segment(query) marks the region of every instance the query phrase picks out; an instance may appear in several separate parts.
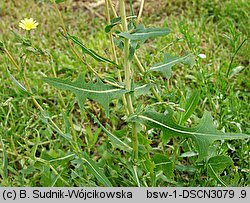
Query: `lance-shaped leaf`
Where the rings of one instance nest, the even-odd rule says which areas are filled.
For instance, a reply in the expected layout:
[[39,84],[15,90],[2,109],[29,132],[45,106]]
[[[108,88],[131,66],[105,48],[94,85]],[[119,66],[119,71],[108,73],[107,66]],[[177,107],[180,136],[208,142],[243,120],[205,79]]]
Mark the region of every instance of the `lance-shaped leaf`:
[[198,91],[194,91],[193,93],[188,100],[185,106],[185,112],[181,114],[180,123],[182,126],[185,123],[192,114],[194,111],[199,101],[199,93]]
[[65,1],[67,0],[55,0],[56,3],[60,3]]
[[115,63],[115,62],[105,58],[99,55],[94,51],[93,50],[86,47],[82,42],[77,39],[77,37],[70,35],[68,35],[68,39],[69,39],[73,42],[78,45],[82,48],[83,52],[89,55],[97,61],[102,62],[110,63],[115,65],[115,66],[119,67],[120,66]]
[[29,94],[27,95],[31,95],[31,93],[29,93],[29,92],[22,83],[17,80],[10,72],[8,68],[7,71],[11,79],[18,88],[23,92]]
[[134,92],[136,97],[138,97],[138,96],[147,94],[150,90],[151,87],[153,87],[153,84],[149,83],[150,84],[146,84],[138,85],[140,84],[135,84]]
[[50,119],[50,117],[49,112],[45,111],[41,111],[41,113],[40,117],[41,121],[45,123],[45,124],[56,132],[62,137],[66,139],[68,141],[73,143],[74,142],[70,133],[69,132],[65,132],[65,133],[59,130],[52,125],[51,125],[49,121]]
[[131,33],[127,32],[122,32],[117,35],[131,40],[139,41],[143,42],[150,38],[153,38],[161,36],[165,36],[169,34],[170,32],[171,31],[167,28],[145,28],[143,24],[140,24],[135,30],[135,31]]
[[89,172],[95,176],[103,185],[103,186],[108,187],[112,187],[112,185],[108,178],[106,176],[103,172],[99,167],[95,161],[94,161],[84,152],[82,155],[82,157],[78,157],[80,158],[73,161],[73,162],[81,164],[83,164],[88,167]]
[[126,151],[131,153],[132,152],[132,148],[127,144],[120,139],[112,133],[105,128],[102,124],[96,117],[96,116],[92,114],[92,113],[87,110],[90,115],[95,121],[103,130],[108,137],[112,144],[119,149]]
[[190,58],[193,58],[189,55],[187,55],[182,57],[172,56],[168,54],[165,54],[164,58],[164,62],[162,63],[156,64],[151,67],[148,71],[149,72],[158,71],[164,74],[165,77],[170,78],[171,76],[171,72],[172,72],[171,68],[175,65],[182,63],[187,63],[191,65],[193,65],[189,63],[191,62]]
[[232,159],[230,157],[222,155],[218,155],[210,158],[207,163],[207,171],[210,176],[216,180],[222,185],[226,187],[227,186],[224,182],[220,177],[220,175],[223,171],[226,168],[232,165],[233,163]]
[[166,155],[160,154],[158,154],[158,153],[154,155],[153,158],[155,165],[155,170],[157,171],[162,170],[164,174],[165,175],[169,178],[171,178],[173,175],[174,166],[173,162],[169,160],[169,159]]
[[213,171],[212,173],[211,169],[215,172],[219,174],[223,172],[224,169],[232,165],[233,163],[232,159],[230,157],[222,155],[218,155],[218,156],[211,157],[208,161],[208,169],[209,175],[210,173],[213,177]]
[[105,31],[106,33],[110,32],[111,29],[115,26],[121,23],[121,17],[116,17],[111,20],[111,24],[110,24],[105,27]]
[[172,112],[169,110],[167,114],[162,114],[152,111],[148,111],[140,115],[135,116],[134,119],[144,123],[150,127],[158,128],[162,130],[164,137],[177,136],[188,138],[190,138],[196,142],[198,148],[199,156],[198,161],[204,159],[207,155],[209,146],[216,140],[220,140],[229,139],[229,140],[236,139],[243,139],[250,138],[250,135],[245,134],[229,133],[223,133],[218,131],[213,124],[212,116],[209,112],[205,112],[205,113],[200,122],[197,126],[191,128],[187,128],[179,125],[175,123],[172,116]]
[[64,90],[68,90],[74,93],[75,94],[79,104],[81,108],[84,108],[84,103],[87,98],[91,99],[96,101],[102,105],[106,111],[107,115],[109,115],[109,105],[113,99],[117,99],[121,97],[124,93],[128,92],[127,90],[121,89],[108,84],[104,84],[101,80],[98,79],[96,83],[91,82],[87,83],[85,81],[83,75],[80,75],[76,81],[72,82],[69,80],[65,80],[57,78],[44,78],[43,80],[47,83],[59,89]]
[[139,47],[138,42],[133,40],[130,41],[129,52],[129,60],[131,61],[133,59],[136,49],[140,48]]
[[120,50],[123,50],[124,48],[124,43],[122,39],[113,37],[114,43]]

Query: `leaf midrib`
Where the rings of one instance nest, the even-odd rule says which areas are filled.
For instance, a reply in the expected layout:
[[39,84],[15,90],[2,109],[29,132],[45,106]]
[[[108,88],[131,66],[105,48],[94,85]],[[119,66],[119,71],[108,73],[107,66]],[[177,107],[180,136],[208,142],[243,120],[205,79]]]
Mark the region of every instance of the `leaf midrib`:
[[196,136],[206,136],[206,138],[217,139],[235,139],[244,138],[244,136],[246,136],[245,138],[247,138],[248,135],[244,134],[236,135],[230,135],[223,133],[214,133],[213,135],[211,134],[205,133],[193,132],[185,131],[173,128],[162,123],[158,121],[148,117],[142,115],[138,115],[138,117],[152,122],[163,127],[178,133],[186,134],[191,136],[195,136],[197,138]]
[[122,90],[123,89],[117,89],[101,90],[99,91],[95,90],[91,90],[78,87],[77,87],[73,85],[67,84],[62,82],[54,81],[52,82],[51,80],[50,83],[56,83],[56,84],[64,86],[70,88],[80,91],[88,92],[92,93],[101,94],[114,92],[118,92]]
[[150,68],[149,71],[156,71],[154,70],[159,69],[165,66],[168,66],[173,64],[174,63],[178,62],[179,60],[183,60],[189,56],[184,56],[186,57],[179,58],[170,62],[161,64],[161,65]]
[[165,162],[163,162],[155,164],[155,166],[158,166],[170,164],[172,163],[169,161]]
[[170,32],[168,31],[156,31],[152,32],[146,32],[134,33],[130,34],[136,36],[145,35],[150,35],[159,34],[163,35],[167,32]]
[[108,182],[103,178],[101,174],[99,174],[99,173],[93,165],[85,158],[80,158],[87,163],[92,169],[102,180],[106,185],[110,185],[109,182]]
[[197,92],[195,96],[192,100],[191,103],[186,111],[184,115],[184,119],[185,117],[188,113],[192,107],[194,103],[195,102],[197,97],[198,97],[198,93]]

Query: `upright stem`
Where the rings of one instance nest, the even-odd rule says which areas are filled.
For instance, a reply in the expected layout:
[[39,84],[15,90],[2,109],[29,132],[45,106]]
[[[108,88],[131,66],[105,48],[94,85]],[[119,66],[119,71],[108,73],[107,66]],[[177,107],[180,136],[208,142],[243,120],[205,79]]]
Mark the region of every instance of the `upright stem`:
[[[74,47],[71,41],[69,39],[68,41],[69,47],[70,47],[72,51],[75,55],[82,63],[86,65],[88,69],[92,72],[99,78],[104,82],[117,87],[122,88],[123,88],[122,86],[105,79],[103,79],[101,75],[96,71],[85,61],[83,59],[81,56]],[[63,33],[66,37],[67,35],[67,30],[62,16],[55,1],[56,0],[51,0],[51,1],[53,4],[58,16],[63,30]]]
[[6,55],[7,55],[10,60],[15,66],[18,70],[19,71],[21,71],[21,69],[14,59],[13,58],[11,54],[9,52],[4,46],[3,49],[3,50]]
[[[118,64],[118,60],[116,52],[115,47],[114,41],[112,35],[112,29],[109,33],[109,36],[111,43],[112,50],[115,62],[117,63],[115,64]],[[109,4],[108,0],[105,0],[105,5],[106,9],[107,21],[109,25],[111,22],[109,10]],[[124,105],[126,110],[126,114],[129,115],[129,112],[127,106],[127,102],[124,94],[122,97],[122,101]],[[118,78],[119,82],[122,82],[121,72],[118,68],[117,72],[118,74]]]
[[[142,72],[142,75],[145,71],[145,69],[142,65],[139,59],[136,54],[135,52],[134,57],[136,61],[137,65],[137,66],[141,74]],[[153,94],[159,102],[162,102],[163,100],[156,90],[155,87],[152,87],[151,90]],[[119,17],[118,16],[115,9],[112,4],[112,1],[110,0],[108,0],[110,6],[113,14],[115,17]],[[139,14],[141,15],[142,13],[143,8],[144,4],[144,1],[142,2],[141,3]],[[139,17],[140,17],[142,16],[138,16],[137,20],[138,22]],[[122,27],[121,28],[122,30]]]
[[[140,73],[144,74],[145,73],[145,69],[138,58],[136,54],[134,57],[138,67]],[[151,90],[153,94],[159,102],[162,102],[163,100],[160,95],[160,93],[159,95],[155,87],[153,87],[155,86],[151,87]],[[148,79],[147,76],[146,79]]]
[[113,13],[115,17],[119,17],[118,16],[114,7],[111,0],[108,0],[108,2]]
[[[131,73],[129,57],[129,41],[128,39],[124,39],[124,62],[123,67],[124,65],[125,78],[125,82],[126,90],[131,91],[131,84],[132,80]],[[134,160],[137,161],[138,159],[138,138],[137,133],[136,124],[134,121],[132,124],[132,140],[134,155]],[[127,32],[128,31],[127,27],[126,14],[125,4],[125,0],[120,0],[120,13],[122,22],[122,26],[123,32]],[[134,112],[133,104],[132,102],[131,95],[132,94],[128,93],[124,96],[126,97],[128,112],[129,110],[129,114],[133,114]]]
[[[52,69],[52,70],[54,77],[57,77],[57,75],[54,63],[53,56],[49,53],[50,58],[50,62]],[[66,106],[61,93],[60,91],[58,92],[59,98],[64,109],[65,107],[66,109]]]
[[140,22],[141,18],[144,5],[144,0],[141,0],[141,3],[139,13],[137,18],[137,22]]
[[[10,60],[20,72],[21,68],[17,63],[8,50],[4,47],[3,50],[6,55],[7,55]],[[24,71],[24,81],[28,91],[31,93],[32,93],[31,88],[28,81],[26,74],[26,71]],[[43,107],[39,104],[35,97],[32,95],[31,97],[35,105],[40,111],[44,111]],[[53,119],[49,117],[48,119],[56,130],[60,133],[63,134],[62,130],[58,127],[56,123],[52,120]],[[76,150],[76,146],[75,145],[71,145],[75,148]],[[74,141],[76,141],[76,136],[75,139]],[[73,133],[73,137],[74,135]]]
[[[131,88],[131,79],[130,77],[131,73],[130,69],[129,54],[129,40],[125,38],[124,39],[124,62],[125,80],[126,87],[129,91]],[[120,9],[121,13],[122,25],[123,32],[127,32],[128,31],[127,27],[126,14],[125,6],[125,2],[124,0],[120,0]]]
[[[21,71],[21,68],[20,67],[12,56],[9,52],[4,46],[3,49],[3,50],[6,55],[7,55],[10,60],[15,66],[18,70],[19,71]],[[31,96],[32,99],[34,103],[39,110],[43,110],[39,103],[37,101],[34,96]],[[29,92],[31,92],[31,89],[26,76],[26,74],[24,71],[24,81],[26,85]]]
[[231,70],[232,64],[237,53],[243,45],[247,40],[247,39],[248,38],[244,39],[237,49],[234,53],[231,59],[230,64],[227,70],[226,76],[229,77],[229,74]]

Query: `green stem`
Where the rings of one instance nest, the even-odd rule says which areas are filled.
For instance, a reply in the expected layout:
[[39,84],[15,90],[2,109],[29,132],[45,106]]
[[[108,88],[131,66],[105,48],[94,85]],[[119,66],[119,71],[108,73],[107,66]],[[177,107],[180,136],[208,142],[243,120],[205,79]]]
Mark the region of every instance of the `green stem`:
[[[132,82],[130,66],[129,55],[129,41],[128,39],[124,39],[124,63],[125,81],[126,90],[131,91],[131,82]],[[134,122],[132,122],[132,139],[134,156],[134,160],[137,161],[138,159],[138,138],[137,134],[136,123]],[[122,26],[123,32],[127,32],[128,31],[127,26],[126,13],[125,4],[125,0],[120,0],[120,13],[122,22]],[[134,110],[131,95],[132,94],[128,93],[125,95],[127,103],[127,107],[129,114],[133,114],[134,112]]]
[[[83,59],[81,56],[74,47],[71,41],[69,40],[67,40],[70,48],[75,55],[82,63],[86,65],[88,69],[92,72],[99,78],[104,82],[117,87],[122,88],[123,88],[122,86],[105,79],[95,70],[84,60]],[[60,21],[63,31],[63,33],[66,37],[67,36],[67,32],[68,33],[62,16],[55,1],[56,0],[51,0],[51,1],[53,4]]]
[[115,17],[119,17],[118,16],[114,7],[111,0],[108,0],[108,2],[113,13]]
[[[137,55],[134,55],[135,60],[138,67],[139,72],[143,74],[145,73],[145,69],[138,58]],[[151,89],[151,90],[153,94],[159,102],[162,102],[163,100],[160,95],[160,93],[159,95],[155,87],[153,86]],[[148,79],[147,76],[146,79]]]
[[[4,46],[3,50],[6,55],[7,55],[10,60],[18,70],[19,71],[21,71],[22,70],[15,60],[7,49]],[[39,110],[43,110],[39,103],[37,101],[34,96],[31,96],[32,99],[35,105]],[[28,90],[29,90],[30,93],[31,91],[31,90],[30,86],[28,82],[28,80],[26,76],[26,74],[24,71],[24,81],[27,86]]]
[[141,19],[143,9],[144,5],[144,0],[141,0],[141,3],[139,13],[137,19],[137,23],[139,23]]
[[134,55],[135,60],[137,64],[138,68],[140,72],[140,73],[144,73],[145,71],[145,69],[141,63],[138,57],[136,56],[138,55]]
[[[134,57],[136,61],[138,69],[139,69],[140,73],[144,74],[145,72],[145,68],[144,68],[136,54],[134,54]],[[153,94],[159,102],[162,102],[163,100],[159,94],[157,92],[154,86],[153,88],[152,86],[151,90]],[[109,6],[110,6],[114,16],[117,17],[118,17],[117,13],[116,13],[115,9],[112,4],[111,0],[108,0],[109,4]],[[140,8],[142,10],[138,13],[142,12],[143,7],[144,3],[145,2],[142,2],[143,4],[142,3]],[[121,28],[122,30],[122,25]]]
[[[49,53],[50,58],[50,62],[52,69],[52,70],[54,77],[57,77],[57,75],[55,67],[53,58],[51,54]],[[64,109],[65,107],[66,109],[66,106],[61,93],[62,92],[58,91],[59,99]]]
[[[4,51],[13,64],[15,65],[18,70],[21,70],[21,68],[14,59],[7,49],[4,47],[3,51]],[[44,111],[43,107],[39,104],[35,97],[32,95],[31,97],[35,105],[40,111]],[[63,133],[59,127],[57,125],[52,119],[52,118],[49,117],[48,119],[50,122],[59,133],[63,134]],[[26,74],[26,71],[24,71],[24,79],[25,85],[26,85],[29,92],[32,93],[31,88],[28,81]],[[73,131],[74,140],[77,144],[77,140],[76,133],[75,135]],[[73,148],[76,149],[77,149],[77,146],[76,146],[72,144]]]
[[152,87],[151,90],[153,94],[159,102],[163,102],[163,99],[161,98],[160,93],[159,95],[155,87]]
[[226,72],[227,77],[229,77],[229,74],[231,70],[232,64],[236,55],[240,49],[247,40],[247,39],[248,38],[244,39],[237,49],[233,55],[231,59],[230,64],[227,70],[227,74]]
[[9,52],[4,46],[3,49],[3,50],[6,55],[7,55],[10,60],[18,70],[20,73],[21,69],[12,56]]
[[[111,43],[112,50],[115,62],[117,63],[115,64],[118,64],[118,60],[116,52],[115,47],[114,41],[112,35],[112,29],[109,33],[109,36]],[[111,20],[109,10],[109,4],[108,0],[105,0],[106,13],[107,17],[107,23],[110,24],[111,22]],[[126,110],[126,114],[129,115],[128,109],[127,106],[127,102],[124,94],[122,97],[122,101],[124,105]],[[122,71],[118,70],[117,69],[118,77],[119,82],[122,82],[121,72]]]

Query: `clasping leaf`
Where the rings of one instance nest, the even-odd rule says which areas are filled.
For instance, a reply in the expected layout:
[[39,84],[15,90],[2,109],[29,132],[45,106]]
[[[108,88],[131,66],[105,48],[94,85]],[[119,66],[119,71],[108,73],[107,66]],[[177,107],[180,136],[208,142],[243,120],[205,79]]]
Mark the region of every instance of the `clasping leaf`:
[[209,147],[214,141],[227,139],[231,140],[236,139],[243,139],[250,138],[250,135],[245,134],[229,133],[224,133],[217,131],[213,123],[212,117],[210,113],[206,111],[202,118],[197,126],[191,128],[187,128],[179,125],[174,122],[172,115],[172,113],[169,109],[167,114],[161,114],[154,111],[147,111],[140,115],[136,115],[138,116],[133,118],[138,121],[143,123],[152,128],[160,128],[163,132],[163,138],[166,139],[172,136],[178,136],[187,138],[191,138],[197,145],[199,154],[198,161],[202,160],[207,156]]
[[169,34],[170,32],[171,31],[167,28],[145,28],[143,24],[140,24],[135,30],[135,31],[131,33],[127,32],[122,32],[117,35],[131,40],[139,41],[143,42],[150,38],[153,38],[161,36],[165,36]]
[[115,17],[117,18],[113,18],[111,21],[111,24],[110,24],[105,27],[105,31],[106,33],[110,32],[111,29],[115,26],[121,23],[121,17]]
[[132,152],[132,148],[127,144],[120,139],[115,135],[106,129],[102,123],[97,119],[98,118],[86,109],[88,113],[102,129],[108,137],[112,144],[116,147],[120,149],[131,153]]
[[164,62],[162,63],[153,65],[148,71],[149,72],[158,71],[162,73],[168,78],[172,77],[171,76],[171,68],[175,65],[182,63],[183,63],[187,64],[192,65],[192,57],[189,55],[184,56],[182,57],[172,56],[168,54],[165,54],[164,58]]
[[127,90],[119,88],[113,86],[108,84],[104,84],[99,78],[96,83],[91,82],[87,83],[85,82],[84,77],[83,75],[80,75],[76,81],[72,82],[69,80],[65,80],[57,78],[44,78],[43,80],[47,83],[59,89],[64,90],[69,90],[75,94],[78,101],[79,105],[83,110],[84,106],[84,103],[87,98],[90,99],[94,100],[101,104],[104,108],[108,116],[109,114],[109,105],[113,99],[117,99],[121,97],[124,93],[128,92]]

